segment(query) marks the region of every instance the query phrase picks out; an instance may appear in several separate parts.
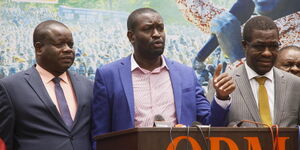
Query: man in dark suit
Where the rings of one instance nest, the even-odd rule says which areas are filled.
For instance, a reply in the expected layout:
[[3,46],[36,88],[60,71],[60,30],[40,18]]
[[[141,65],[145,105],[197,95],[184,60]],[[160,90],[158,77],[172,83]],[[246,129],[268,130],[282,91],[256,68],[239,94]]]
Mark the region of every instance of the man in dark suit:
[[220,74],[221,66],[218,67],[214,79],[214,84],[217,90],[215,100],[210,104],[205,97],[202,89],[198,82],[193,69],[184,65],[168,59],[162,55],[164,50],[165,36],[163,19],[157,11],[149,8],[140,8],[131,13],[128,18],[127,23],[128,30],[127,36],[134,49],[134,54],[97,69],[94,88],[94,98],[92,106],[93,110],[92,131],[93,136],[115,131],[138,127],[152,127],[154,120],[156,114],[162,115],[166,121],[171,123],[172,125],[179,124],[191,125],[193,121],[198,121],[204,124],[210,124],[214,126],[222,126],[226,125],[225,118],[229,108],[230,102],[229,94],[235,89],[235,85],[231,77],[226,74]]
[[68,27],[61,23],[53,20],[49,20],[41,23],[35,29],[33,35],[33,43],[35,48],[36,60],[37,64],[27,70],[18,73],[12,76],[1,79],[0,84],[0,137],[4,139],[9,150],[87,150],[91,149],[90,124],[90,120],[91,114],[90,105],[92,98],[92,82],[84,77],[69,72],[68,69],[73,63],[75,57],[75,53],[73,47],[73,39],[72,34]]
[[243,33],[243,39],[242,43],[244,47],[246,56],[246,63],[233,70],[233,77],[237,86],[236,90],[232,94],[232,101],[231,108],[228,115],[229,119],[229,125],[256,126],[261,126],[254,123],[248,123],[238,124],[242,120],[248,120],[262,123],[270,125],[275,124],[279,125],[281,127],[296,127],[300,122],[300,93],[298,92],[300,88],[300,78],[291,74],[276,68],[274,64],[278,54],[278,49],[280,45],[279,40],[279,32],[277,27],[273,20],[264,16],[257,16],[250,19],[245,25]]

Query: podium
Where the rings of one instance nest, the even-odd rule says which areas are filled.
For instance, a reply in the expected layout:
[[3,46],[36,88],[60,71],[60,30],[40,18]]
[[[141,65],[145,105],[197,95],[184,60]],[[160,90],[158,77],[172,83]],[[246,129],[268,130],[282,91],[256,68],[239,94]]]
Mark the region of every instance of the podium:
[[[97,146],[97,150],[272,150],[272,136],[269,128],[235,128],[221,127],[201,128],[201,130],[195,127],[191,127],[187,128],[136,128],[115,132],[94,137]],[[298,128],[279,128],[277,144],[278,150],[298,150]],[[274,131],[274,137],[276,134],[274,129]]]

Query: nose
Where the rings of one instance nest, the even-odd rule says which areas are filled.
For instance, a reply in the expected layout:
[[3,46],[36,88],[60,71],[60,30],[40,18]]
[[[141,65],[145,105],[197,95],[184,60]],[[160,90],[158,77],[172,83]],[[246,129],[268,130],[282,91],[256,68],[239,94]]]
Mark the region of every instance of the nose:
[[291,73],[296,74],[300,73],[300,68],[296,66],[298,65],[294,64],[295,65],[291,66],[290,71]]
[[74,52],[74,50],[73,46],[69,46],[68,44],[65,44],[63,48],[63,52],[69,53]]
[[158,36],[158,39],[161,35],[159,31],[155,28],[154,27],[153,34],[152,36],[157,38]]
[[272,54],[272,50],[269,49],[271,48],[265,47],[264,51],[262,52],[262,56],[269,57],[270,57],[274,54]]

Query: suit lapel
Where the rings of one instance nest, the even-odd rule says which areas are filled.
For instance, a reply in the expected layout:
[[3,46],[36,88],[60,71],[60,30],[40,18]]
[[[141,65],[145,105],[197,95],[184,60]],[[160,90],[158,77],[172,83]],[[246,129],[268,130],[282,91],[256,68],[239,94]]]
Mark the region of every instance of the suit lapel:
[[172,86],[173,90],[174,99],[175,107],[176,112],[177,122],[180,122],[181,120],[181,114],[182,98],[181,100],[182,95],[181,86],[180,88],[181,82],[181,77],[180,77],[178,72],[175,66],[174,67],[174,62],[169,60],[166,57],[165,59],[166,63],[169,69],[169,72]]
[[134,122],[134,99],[133,90],[132,79],[131,68],[131,64],[130,60],[131,56],[128,56],[121,61],[119,69],[120,76],[123,87],[126,97],[128,104],[128,105],[130,112],[131,120],[133,124]]
[[274,69],[274,80],[275,88],[274,107],[274,114],[275,118],[274,123],[276,124],[280,124],[281,117],[283,112],[284,104],[285,106],[286,94],[286,86],[287,86],[286,82],[287,82],[285,78],[284,79],[284,75],[275,68]]
[[73,124],[71,128],[71,130],[78,121],[78,117],[80,116],[82,108],[83,108],[83,101],[82,103],[83,98],[82,93],[80,89],[81,87],[82,89],[80,82],[80,81],[75,74],[73,74],[68,71],[69,72],[67,72],[70,78],[74,92],[77,102],[77,110],[74,120]]
[[236,84],[240,92],[242,97],[241,99],[237,99],[239,102],[239,100],[243,100],[246,105],[252,116],[254,121],[259,122],[260,122],[260,116],[258,112],[259,112],[257,106],[254,95],[253,94],[251,86],[249,81],[248,76],[246,72],[245,66],[240,66],[242,67],[239,67],[235,75],[236,79]]
[[43,102],[46,107],[57,120],[62,126],[68,130],[69,130],[66,126],[59,113],[56,107],[52,101],[45,87],[39,74],[35,68],[36,67],[33,67],[29,69],[25,72],[25,79],[38,96],[42,102]]

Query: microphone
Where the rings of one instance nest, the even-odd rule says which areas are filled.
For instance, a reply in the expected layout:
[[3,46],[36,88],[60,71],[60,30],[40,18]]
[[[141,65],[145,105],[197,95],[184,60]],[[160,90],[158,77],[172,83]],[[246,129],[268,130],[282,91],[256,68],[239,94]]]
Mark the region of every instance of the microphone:
[[235,123],[232,127],[241,127],[243,123],[243,121],[239,121]]
[[165,127],[166,128],[171,127],[171,123],[170,122],[166,122],[162,115],[158,114],[154,116],[154,122],[153,127]]
[[248,125],[243,126],[244,123],[253,124],[251,125],[256,125],[256,127],[263,126],[264,126],[266,125],[260,122],[257,122],[249,120],[239,120],[241,121],[236,121],[231,124],[233,124],[232,127],[245,127]]
[[205,137],[204,132],[202,130],[203,126],[204,128],[208,128],[208,140],[210,136],[210,125],[203,125],[199,122],[198,121],[194,121],[192,124],[192,127],[196,127],[200,132],[203,139],[205,143],[206,149],[209,150],[209,148],[210,150],[209,145],[206,138]]
[[195,120],[192,124],[192,127],[196,127],[198,125],[202,125],[200,122],[196,121]]
[[194,121],[192,124],[192,127],[202,128],[205,127],[207,128],[212,126],[209,125],[203,125],[199,122],[198,121]]
[[158,114],[154,116],[154,121],[165,121],[165,120],[162,115]]

